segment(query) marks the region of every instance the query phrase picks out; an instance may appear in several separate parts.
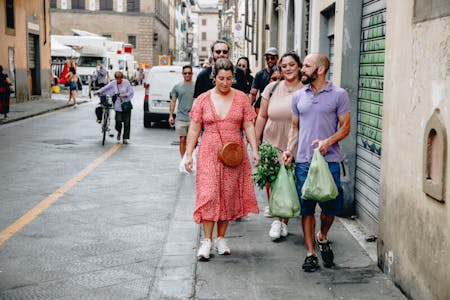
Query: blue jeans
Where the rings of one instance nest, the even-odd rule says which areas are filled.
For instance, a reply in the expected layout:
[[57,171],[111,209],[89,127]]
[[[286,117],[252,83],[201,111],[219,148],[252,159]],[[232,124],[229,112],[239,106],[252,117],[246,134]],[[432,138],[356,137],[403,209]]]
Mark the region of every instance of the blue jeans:
[[324,202],[312,200],[306,200],[301,197],[301,190],[304,183],[306,179],[310,165],[310,163],[296,163],[295,173],[297,181],[297,194],[298,192],[301,208],[301,215],[303,216],[314,215],[316,204],[319,204],[324,214],[336,216],[340,214],[344,203],[343,196],[343,191],[341,187],[340,176],[340,167],[339,163],[335,162],[329,162],[328,165],[335,182],[338,189],[339,194],[336,199]]

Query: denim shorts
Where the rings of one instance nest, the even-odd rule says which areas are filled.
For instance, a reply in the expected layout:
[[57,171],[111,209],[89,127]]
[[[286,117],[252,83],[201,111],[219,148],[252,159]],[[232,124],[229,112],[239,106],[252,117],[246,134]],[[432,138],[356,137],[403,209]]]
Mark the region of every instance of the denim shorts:
[[295,171],[297,182],[297,191],[299,196],[301,208],[301,215],[303,216],[314,215],[316,206],[318,203],[324,214],[338,216],[336,215],[340,215],[343,205],[343,192],[341,187],[340,176],[340,167],[339,163],[335,162],[329,162],[328,165],[338,189],[339,194],[336,199],[324,202],[312,200],[306,200],[301,197],[301,190],[307,176],[310,164],[311,163],[297,163],[296,166]]

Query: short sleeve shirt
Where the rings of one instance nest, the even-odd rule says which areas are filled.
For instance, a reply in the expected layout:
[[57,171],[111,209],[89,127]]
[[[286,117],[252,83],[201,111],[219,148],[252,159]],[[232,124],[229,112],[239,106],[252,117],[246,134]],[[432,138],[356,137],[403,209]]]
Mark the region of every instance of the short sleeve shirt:
[[270,82],[270,75],[271,75],[267,70],[267,68],[265,68],[256,73],[253,81],[252,88],[256,88],[260,93],[258,100],[260,99],[261,95],[265,88]]
[[[195,85],[194,98],[197,98],[201,94],[211,89],[215,86],[211,76],[212,71],[212,67],[208,67],[199,73],[197,77]],[[240,68],[236,68],[235,71],[232,87],[241,91],[245,92],[246,88],[246,81],[244,73]]]
[[188,83],[180,82],[174,86],[171,92],[171,97],[175,97],[178,99],[178,103],[176,115],[177,120],[182,121],[190,121],[189,113],[190,113],[192,107],[193,101],[194,88],[195,86],[193,82]]
[[[301,163],[311,161],[313,154],[313,149],[311,146],[312,141],[317,139],[322,140],[327,138],[334,134],[338,129],[339,122],[338,118],[346,113],[350,112],[349,95],[344,89],[335,86],[329,81],[327,87],[315,95],[309,84],[294,94],[291,105],[292,113],[299,117],[299,138],[298,149],[296,157],[296,162]],[[340,151],[339,144],[335,142],[328,150],[324,157],[327,162],[340,162],[342,158]]]

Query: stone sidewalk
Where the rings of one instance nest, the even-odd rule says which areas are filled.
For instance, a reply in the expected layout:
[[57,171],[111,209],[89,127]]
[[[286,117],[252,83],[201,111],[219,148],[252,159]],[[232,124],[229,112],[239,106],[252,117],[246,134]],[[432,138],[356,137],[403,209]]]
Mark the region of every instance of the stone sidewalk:
[[[68,91],[64,91],[58,94],[52,94],[51,99],[46,99],[34,100],[21,103],[16,103],[14,99],[11,99],[10,107],[10,111],[7,118],[3,118],[3,115],[0,115],[0,124],[5,124],[35,116],[56,110],[65,108],[71,106],[73,106],[73,102],[68,103]],[[78,91],[76,99],[78,104],[82,104],[91,101],[95,101],[95,98],[90,99],[89,97],[83,96]]]
[[[234,222],[230,223],[227,234],[229,246],[232,252],[229,256],[217,255],[217,251],[212,251],[213,255],[208,262],[197,262],[195,293],[195,299],[202,300],[215,300],[224,299],[231,300],[245,299],[249,300],[296,299],[406,299],[399,289],[394,285],[390,278],[379,269],[376,262],[376,242],[367,242],[363,233],[356,220],[337,218],[330,231],[329,236],[335,256],[335,266],[331,268],[324,268],[318,251],[320,269],[313,273],[305,273],[301,268],[306,252],[301,225],[299,218],[291,219],[289,223],[289,235],[274,242],[269,238],[268,234],[272,220],[263,216],[262,212],[258,215],[249,215],[240,222]],[[260,209],[267,205],[265,191],[258,191],[257,196]]]

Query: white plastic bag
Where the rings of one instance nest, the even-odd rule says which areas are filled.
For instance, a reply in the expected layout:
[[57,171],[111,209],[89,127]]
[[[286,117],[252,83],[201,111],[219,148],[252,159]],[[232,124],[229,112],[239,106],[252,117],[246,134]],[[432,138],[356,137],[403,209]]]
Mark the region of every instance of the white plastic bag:
[[[180,173],[188,174],[192,174],[188,172],[185,167],[186,158],[186,154],[184,154],[181,160],[179,165],[179,169]],[[193,161],[192,173],[195,173],[196,167],[196,156],[197,152],[195,149],[192,155]]]

